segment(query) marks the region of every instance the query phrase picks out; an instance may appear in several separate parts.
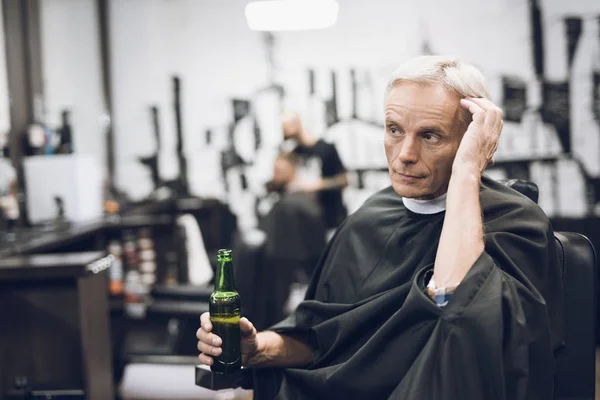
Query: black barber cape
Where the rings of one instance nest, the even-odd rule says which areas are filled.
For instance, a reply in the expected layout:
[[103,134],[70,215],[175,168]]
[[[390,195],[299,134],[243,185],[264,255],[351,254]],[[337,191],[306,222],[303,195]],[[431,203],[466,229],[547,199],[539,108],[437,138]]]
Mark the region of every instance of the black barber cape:
[[401,198],[389,187],[372,196],[358,211],[346,220],[328,246],[316,270],[304,301],[291,316],[274,327],[276,332],[302,336],[311,341],[316,350],[314,363],[305,368],[255,369],[255,399],[327,399],[490,400],[553,399],[554,352],[563,342],[563,312],[561,283],[553,233],[548,219],[537,205],[517,192],[484,176],[480,194],[485,228],[485,251],[475,263],[445,308],[439,307],[423,292],[431,275],[445,212],[429,215],[415,214],[404,206]]

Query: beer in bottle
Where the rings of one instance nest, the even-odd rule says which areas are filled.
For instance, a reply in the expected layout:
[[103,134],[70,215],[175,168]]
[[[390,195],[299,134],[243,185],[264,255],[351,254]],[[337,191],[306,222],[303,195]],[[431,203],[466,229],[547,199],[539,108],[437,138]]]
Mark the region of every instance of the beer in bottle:
[[209,303],[210,317],[213,327],[212,332],[222,339],[222,351],[221,355],[214,357],[214,362],[210,369],[215,373],[227,374],[239,371],[241,367],[241,336],[239,324],[241,313],[241,307],[239,293],[235,290],[232,257],[232,250],[222,250],[217,252],[218,266],[216,275],[214,292],[211,294]]

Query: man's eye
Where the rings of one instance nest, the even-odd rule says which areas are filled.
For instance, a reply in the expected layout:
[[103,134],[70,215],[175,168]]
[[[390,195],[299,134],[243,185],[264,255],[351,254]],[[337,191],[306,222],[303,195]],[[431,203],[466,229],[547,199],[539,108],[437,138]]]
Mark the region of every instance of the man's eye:
[[399,131],[395,126],[389,126],[388,129],[391,134],[396,135],[400,132]]
[[428,141],[432,142],[437,140],[437,136],[433,133],[429,132],[426,132],[422,134],[422,137],[427,141]]

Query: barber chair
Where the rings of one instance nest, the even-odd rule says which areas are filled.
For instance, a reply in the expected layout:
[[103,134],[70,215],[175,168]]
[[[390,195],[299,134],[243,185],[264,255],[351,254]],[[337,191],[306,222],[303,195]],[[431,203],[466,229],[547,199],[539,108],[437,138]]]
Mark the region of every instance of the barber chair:
[[[595,250],[589,239],[580,234],[571,232],[554,232],[563,280],[566,324],[565,345],[557,354],[557,368],[555,378],[555,393],[554,400],[595,400],[595,359],[596,339],[595,341],[597,298],[596,285],[597,279]],[[232,381],[220,381],[210,373],[209,369],[203,366],[196,366],[196,385],[211,389],[222,389],[228,387],[252,388],[252,377],[251,370],[245,369]],[[537,203],[540,195],[536,183],[514,179],[499,181]]]
[[[563,280],[565,308],[565,345],[557,355],[558,364],[555,379],[555,400],[586,399],[593,400],[595,396],[595,366],[597,297],[597,261],[594,247],[588,238],[578,233],[568,232],[555,232],[555,237]],[[537,203],[539,196],[538,186],[534,183],[522,180],[513,179],[500,182],[528,197],[533,201]]]

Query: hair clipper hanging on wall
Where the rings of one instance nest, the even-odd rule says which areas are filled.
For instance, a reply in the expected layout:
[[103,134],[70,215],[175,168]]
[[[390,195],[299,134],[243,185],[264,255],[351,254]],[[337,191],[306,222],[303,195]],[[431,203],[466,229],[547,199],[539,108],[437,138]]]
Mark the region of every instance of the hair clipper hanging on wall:
[[59,130],[60,134],[60,139],[57,153],[62,154],[69,154],[73,153],[74,149],[73,143],[72,130],[71,125],[69,120],[70,112],[69,110],[63,110],[61,114],[62,124]]
[[150,170],[155,191],[159,186],[160,182],[159,158],[161,150],[160,134],[159,117],[159,111],[157,106],[151,106],[150,110],[151,112],[152,123],[153,127],[156,144],[156,149],[154,154],[146,157],[138,157],[139,161]]
[[187,163],[183,149],[184,149],[184,145],[182,128],[181,95],[181,81],[178,76],[174,76],[173,79],[174,103],[174,107],[177,141],[176,149],[179,169],[179,177],[178,181],[180,186],[180,194],[184,195],[189,195],[189,188],[187,170]]
[[333,69],[331,72],[331,98],[325,101],[326,113],[326,119],[327,127],[330,127],[334,125],[339,121],[337,105],[337,74]]

